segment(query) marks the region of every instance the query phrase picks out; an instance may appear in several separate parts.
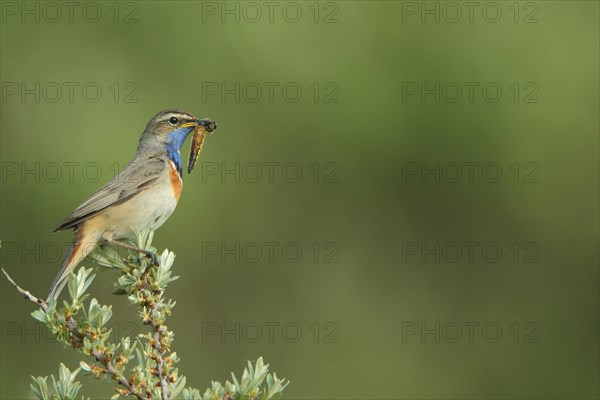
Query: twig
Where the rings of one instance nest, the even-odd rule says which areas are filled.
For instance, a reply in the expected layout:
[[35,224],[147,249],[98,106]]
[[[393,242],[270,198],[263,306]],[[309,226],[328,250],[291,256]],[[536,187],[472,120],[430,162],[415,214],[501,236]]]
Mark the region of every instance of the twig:
[[[110,375],[132,395],[139,400],[143,400],[144,398],[135,387],[132,386],[123,376],[119,374],[111,363],[107,360],[105,355],[94,348],[91,355],[99,362],[103,365],[109,375]],[[44,311],[48,312],[48,304],[43,300],[37,297],[19,286],[1,266],[0,269],[10,283],[21,294],[28,300],[40,306]],[[73,336],[78,338],[77,347],[79,347],[83,344],[83,340],[85,336],[77,327],[72,318],[65,322],[65,326]],[[59,315],[55,310],[55,316]]]
[[28,291],[20,287],[16,283],[4,269],[0,267],[2,272],[10,283],[15,287],[17,291],[30,301],[35,303],[41,307],[46,311],[48,310],[48,306],[45,301],[35,296]]
[[[149,321],[147,322],[150,326],[152,328],[151,345],[155,352],[158,377],[160,382],[161,394],[161,400],[170,400],[169,385],[169,377],[167,371],[165,371],[165,363],[162,354],[162,333],[161,324],[157,322],[154,316],[158,314],[159,310],[159,306],[163,304],[162,299],[162,290],[158,295],[158,299],[150,303]],[[151,263],[148,264],[142,273],[140,280],[144,282],[148,291],[152,292],[152,285],[147,282],[152,266],[160,267],[157,261],[153,256]]]
[[139,400],[143,400],[144,398],[130,383],[124,376],[120,375],[114,367],[110,362],[106,360],[105,354],[99,352],[98,350],[94,349],[92,353],[96,360],[102,364],[106,368],[106,372],[110,375],[121,385],[125,387],[130,394],[134,396]]
[[156,356],[157,368],[161,386],[161,400],[169,400],[169,393],[168,376],[163,373],[164,360],[161,353],[161,343],[160,326],[152,322],[153,332],[153,346],[156,352]]
[[155,317],[158,313],[159,306],[163,303],[161,298],[163,293],[160,293],[158,300],[151,303],[149,316],[150,316],[149,324],[152,329],[152,336],[151,345],[154,350],[156,357],[157,370],[161,388],[161,400],[169,400],[170,398],[168,376],[167,372],[165,370],[165,363],[162,354],[162,324],[158,323]]

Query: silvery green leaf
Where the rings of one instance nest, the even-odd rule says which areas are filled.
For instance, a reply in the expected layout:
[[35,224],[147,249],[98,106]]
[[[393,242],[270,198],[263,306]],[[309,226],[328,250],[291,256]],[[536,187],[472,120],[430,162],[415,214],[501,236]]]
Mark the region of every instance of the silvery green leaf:
[[153,239],[154,233],[153,231],[149,230],[143,230],[133,229],[133,231],[136,237],[136,247],[147,250],[149,250],[150,247]]
[[74,304],[81,302],[84,298],[84,294],[87,289],[90,285],[95,277],[95,274],[92,274],[93,268],[85,269],[85,267],[81,267],[78,271],[76,276],[74,273],[70,273],[68,284],[69,293]]
[[64,395],[61,389],[60,382],[58,382],[54,376],[55,375],[51,375],[51,378],[53,386],[53,390],[52,394],[56,395],[60,400],[64,399]]
[[47,379],[49,377],[35,377],[31,376],[33,381],[30,385],[31,389],[38,399],[43,400],[50,400],[50,395],[48,390]]
[[182,375],[175,383],[171,385],[171,396],[174,398],[184,389],[186,381],[186,378]]
[[112,315],[112,306],[103,306],[100,313],[98,321],[99,326],[101,327],[105,325],[111,319]]
[[32,317],[37,320],[43,323],[48,323],[49,321],[48,316],[43,310],[39,309],[31,313]]
[[123,270],[128,268],[128,266],[122,259],[117,249],[113,246],[98,246],[88,257],[92,260],[99,265],[110,268]]
[[60,381],[68,383],[70,383],[70,371],[62,362],[59,367],[59,377]]
[[202,399],[200,395],[200,393],[198,389],[187,388],[183,390],[183,396],[185,400],[200,400]]
[[144,358],[142,351],[139,349],[137,348],[135,349],[137,361],[139,366],[144,367],[145,365],[145,356]]
[[93,269],[92,268],[86,269],[82,267],[78,272],[78,292],[79,296],[83,295],[88,288],[91,284],[95,277],[95,274],[92,273]]
[[166,271],[168,271],[172,266],[174,262],[175,256],[175,254],[167,249],[165,249],[161,255],[160,258],[160,266]]
[[228,381],[226,381],[224,388],[226,393],[235,393],[237,392],[237,388],[235,385]]
[[239,391],[240,385],[236,377],[233,372],[231,374],[234,385],[238,388]]
[[84,361],[80,361],[80,367],[83,371],[90,372],[91,370],[91,366],[85,362]]
[[53,315],[57,305],[57,301],[56,299],[52,299],[48,302],[47,307],[47,314],[49,315]]
[[100,310],[100,308],[98,302],[94,297],[90,302],[89,306],[89,310],[87,314],[88,319],[91,321],[95,320]]
[[77,293],[77,279],[76,275],[72,272],[69,274],[68,283],[68,289],[71,300],[72,299],[73,303],[76,303],[78,298]]
[[274,372],[272,376],[270,373],[267,377],[267,383],[268,389],[266,395],[266,399],[270,400],[273,399],[279,398],[285,388],[290,382],[285,382],[285,379],[278,379]]

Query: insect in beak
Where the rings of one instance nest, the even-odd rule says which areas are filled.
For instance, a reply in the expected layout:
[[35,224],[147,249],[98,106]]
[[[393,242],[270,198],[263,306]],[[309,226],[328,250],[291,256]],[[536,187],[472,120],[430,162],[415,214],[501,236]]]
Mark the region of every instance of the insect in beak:
[[195,126],[192,140],[191,145],[190,154],[188,164],[188,173],[190,173],[194,167],[197,160],[202,147],[206,132],[212,133],[217,127],[215,121],[208,119],[203,119],[195,121]]

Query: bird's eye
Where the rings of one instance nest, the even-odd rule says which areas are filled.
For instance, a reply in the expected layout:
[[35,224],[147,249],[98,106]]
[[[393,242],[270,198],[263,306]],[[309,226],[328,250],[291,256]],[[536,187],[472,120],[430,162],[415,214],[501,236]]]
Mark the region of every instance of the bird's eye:
[[178,123],[178,118],[173,116],[173,117],[170,118],[169,121],[170,124],[175,125]]

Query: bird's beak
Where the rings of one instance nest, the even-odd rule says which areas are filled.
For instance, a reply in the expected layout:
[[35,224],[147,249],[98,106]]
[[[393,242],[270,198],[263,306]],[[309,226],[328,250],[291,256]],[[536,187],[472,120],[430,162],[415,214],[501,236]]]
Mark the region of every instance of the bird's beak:
[[198,121],[196,120],[197,121],[189,122],[185,123],[180,126],[180,128],[190,127],[194,127],[194,128],[198,125]]

